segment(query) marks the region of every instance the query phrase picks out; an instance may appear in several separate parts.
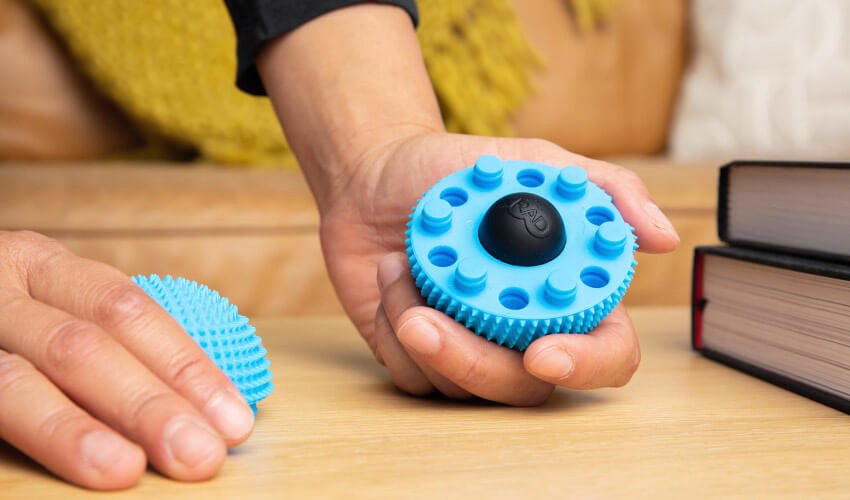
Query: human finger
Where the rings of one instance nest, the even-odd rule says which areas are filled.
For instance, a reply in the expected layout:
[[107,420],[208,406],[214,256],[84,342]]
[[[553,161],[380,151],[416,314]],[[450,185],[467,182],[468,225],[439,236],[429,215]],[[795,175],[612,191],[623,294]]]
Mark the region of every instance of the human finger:
[[[385,286],[382,294],[384,307],[389,321],[402,345],[439,374],[469,393],[489,400],[516,405],[530,405],[539,404],[546,400],[553,390],[553,386],[529,374],[522,365],[522,354],[500,346],[472,333],[462,325],[439,311],[423,305],[413,279],[409,273],[402,273],[398,279]],[[396,259],[402,259],[401,254],[394,254]]]
[[99,327],[25,296],[6,293],[0,299],[0,347],[26,358],[66,394],[92,415],[144,448],[152,464],[167,476],[182,480],[199,480],[211,477],[217,472],[226,457],[226,447],[220,437],[193,406],[154,375],[123,347]]
[[[472,397],[471,394],[437,372],[415,354],[406,351],[397,338],[386,316],[386,312],[382,304],[380,312],[383,317],[383,323],[382,333],[385,339],[384,343],[392,343],[394,351],[401,350],[405,353],[405,357],[415,364],[426,379],[440,392],[446,396],[455,399],[466,399]],[[399,253],[392,253],[385,256],[378,264],[379,288],[382,293],[382,299],[392,303],[394,308],[403,307],[412,307],[416,305],[424,305],[424,299],[419,295],[413,297],[409,295],[398,296],[391,294],[383,295],[383,290],[399,279],[404,279],[404,273],[410,274],[405,254]],[[405,304],[394,304],[398,300],[404,300]]]
[[374,333],[376,353],[386,366],[395,385],[401,390],[410,394],[420,396],[431,394],[434,390],[434,386],[411,358],[396,338],[382,305],[378,307],[376,314]]
[[0,416],[0,437],[62,478],[84,487],[101,490],[123,489],[135,484],[144,471],[147,462],[143,449],[90,416],[72,402],[29,362],[19,356],[0,351]]
[[610,163],[587,159],[582,166],[587,172],[588,178],[597,184],[611,196],[614,204],[626,222],[633,226],[641,251],[649,253],[666,253],[674,250],[681,240],[672,223],[655,202],[638,174],[633,171]]
[[542,380],[558,385],[575,389],[590,389],[604,387],[619,387],[626,384],[638,368],[640,361],[640,348],[634,328],[627,314],[624,306],[620,304],[593,330],[584,335],[562,334],[544,336],[533,342],[526,351],[523,358],[525,367],[529,372]]
[[[458,163],[453,168],[460,168],[473,164],[480,155],[490,154],[495,155],[504,160],[518,160],[539,162],[560,167],[576,165],[586,170],[588,178],[612,196],[613,202],[627,222],[634,228],[641,251],[651,253],[666,253],[675,249],[680,240],[674,227],[655,202],[640,177],[633,171],[611,163],[592,159],[571,152],[549,141],[540,139],[518,138],[501,138],[455,135],[451,137],[460,144],[451,150]],[[446,162],[445,158],[440,157],[440,164],[435,164],[433,168],[442,169]]]
[[233,446],[247,439],[253,429],[254,415],[244,398],[235,386],[173,318],[127,276],[111,266],[77,256],[47,238],[35,236],[29,244],[32,248],[25,278],[28,290],[33,298],[67,312],[76,317],[97,325],[107,332],[153,373],[196,407],[229,445]]

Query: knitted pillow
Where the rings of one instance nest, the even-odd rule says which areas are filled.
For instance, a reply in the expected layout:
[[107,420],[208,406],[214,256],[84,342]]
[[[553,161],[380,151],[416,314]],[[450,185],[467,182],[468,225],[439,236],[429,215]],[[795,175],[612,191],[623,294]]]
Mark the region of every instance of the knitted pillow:
[[695,0],[693,4],[694,52],[692,64],[686,76],[677,111],[670,144],[672,156],[677,159],[737,157],[833,158],[850,156],[850,3],[845,0],[800,1],[796,0]]

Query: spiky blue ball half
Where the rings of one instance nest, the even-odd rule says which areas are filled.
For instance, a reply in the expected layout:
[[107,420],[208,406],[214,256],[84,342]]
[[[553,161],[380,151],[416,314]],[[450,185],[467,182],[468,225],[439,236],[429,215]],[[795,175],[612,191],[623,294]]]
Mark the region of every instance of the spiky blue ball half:
[[147,277],[136,276],[131,279],[138,285],[177,321],[213,361],[230,379],[240,391],[256,414],[257,403],[267,397],[273,390],[270,362],[265,356],[267,352],[248,319],[238,313],[238,308],[216,291],[192,281],[168,276],[161,278],[155,273]]
[[[585,171],[576,165],[560,168],[539,163],[501,160],[494,156],[481,156],[473,166],[451,174],[439,181],[419,200],[410,217],[406,243],[411,272],[427,304],[447,314],[477,334],[501,345],[522,351],[538,337],[555,333],[585,333],[596,327],[622,299],[633,277],[637,244],[632,227],[626,223],[606,192],[588,179]],[[505,222],[515,227],[506,232],[494,227],[493,220]],[[559,240],[539,246],[534,238],[545,238],[555,234]],[[499,217],[481,225],[487,213],[497,212]],[[550,230],[562,221],[563,231]],[[513,241],[517,237],[532,244]]]

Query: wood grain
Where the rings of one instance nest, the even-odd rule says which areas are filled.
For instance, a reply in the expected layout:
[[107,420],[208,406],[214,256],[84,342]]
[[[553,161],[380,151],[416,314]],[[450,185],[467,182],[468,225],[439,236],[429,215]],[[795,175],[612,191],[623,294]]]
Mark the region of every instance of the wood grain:
[[0,170],[0,205],[12,210],[0,210],[0,229],[25,229],[62,234],[83,232],[88,235],[131,231],[166,235],[181,232],[189,234],[204,231],[239,233],[286,228],[315,232],[318,226],[318,213],[303,177],[299,171],[239,169],[187,164],[118,161],[106,162],[4,164]]
[[[330,498],[437,498],[705,498],[844,498],[850,487],[848,443],[850,435],[849,416],[695,355],[688,346],[688,310],[639,308],[631,311],[643,346],[643,365],[626,388],[583,392],[558,390],[545,405],[534,408],[512,408],[481,402],[455,402],[437,398],[411,398],[394,390],[384,369],[377,365],[351,326],[342,317],[265,319],[255,322],[269,349],[277,390],[261,406],[254,437],[234,451],[216,479],[201,484],[180,484],[149,471],[135,488],[113,496],[117,498]],[[81,497],[88,493],[52,477],[12,449],[0,446],[0,492],[4,498]]]
[[169,274],[191,278],[219,291],[248,316],[300,314],[342,314],[341,309],[326,271],[318,238],[315,231],[283,230],[251,231],[243,233],[219,233],[205,231],[191,234],[181,233],[162,235],[139,232],[92,235],[61,234],[59,240],[74,253],[99,261],[112,264],[129,275],[158,273],[161,277]]
[[[0,229],[30,229],[51,235],[80,255],[111,264],[129,274],[156,272],[189,277],[222,291],[248,315],[270,316],[342,313],[326,274],[318,241],[319,216],[300,172],[243,170],[161,163],[106,162],[58,164],[14,164],[0,166]],[[659,157],[625,157],[612,160],[637,172],[678,229],[683,243],[672,256],[639,255],[637,276],[624,302],[629,305],[683,305],[688,303],[692,246],[715,242],[716,163],[678,164]]]

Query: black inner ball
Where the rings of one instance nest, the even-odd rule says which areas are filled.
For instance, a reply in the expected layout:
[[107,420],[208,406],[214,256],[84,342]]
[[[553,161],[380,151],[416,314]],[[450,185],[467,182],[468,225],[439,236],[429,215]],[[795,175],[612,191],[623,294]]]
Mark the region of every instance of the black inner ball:
[[559,255],[566,243],[566,234],[563,221],[555,207],[545,199],[534,194],[524,192],[511,194],[501,198],[488,209],[479,226],[478,237],[484,248],[494,257],[509,264],[521,266],[536,266],[550,261]]

